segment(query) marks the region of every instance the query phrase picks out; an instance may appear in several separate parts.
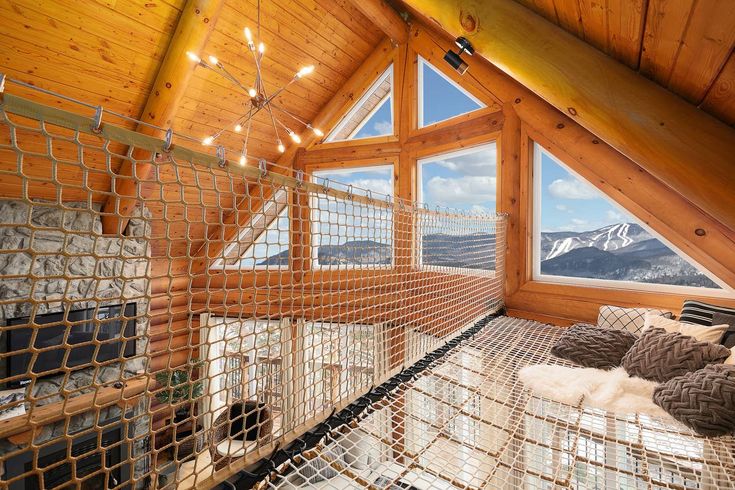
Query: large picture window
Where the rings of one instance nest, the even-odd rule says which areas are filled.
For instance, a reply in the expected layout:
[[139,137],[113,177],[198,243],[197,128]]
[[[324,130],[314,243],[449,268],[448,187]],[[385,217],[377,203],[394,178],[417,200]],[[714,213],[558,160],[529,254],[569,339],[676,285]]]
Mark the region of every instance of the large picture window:
[[[314,267],[359,267],[390,266],[393,262],[392,252],[393,234],[393,216],[390,208],[366,204],[356,201],[338,198],[328,193],[312,193],[311,201],[312,223],[312,257]],[[316,171],[312,173],[314,182],[327,188],[351,192],[357,195],[365,195],[369,192],[377,199],[393,198],[393,165],[375,166],[343,169]]]
[[[491,271],[495,269],[496,247],[495,230],[486,229],[487,223],[470,216],[496,213],[497,159],[495,142],[454,152],[435,155],[418,161],[419,200],[425,208],[419,213],[417,222],[420,250],[418,259],[421,265]],[[440,215],[432,211],[452,209],[458,216]]]
[[613,281],[620,287],[644,288],[648,285],[655,285],[660,290],[661,286],[719,289],[714,278],[675,250],[641,223],[568,168],[537,143],[534,147],[534,256],[534,278],[559,282],[590,282]]

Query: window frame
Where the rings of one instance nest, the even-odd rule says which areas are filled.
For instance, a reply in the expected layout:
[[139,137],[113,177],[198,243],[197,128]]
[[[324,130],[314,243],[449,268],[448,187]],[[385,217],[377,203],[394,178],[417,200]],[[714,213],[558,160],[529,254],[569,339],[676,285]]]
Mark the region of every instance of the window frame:
[[[486,109],[488,106],[477,97],[453,80],[440,69],[421,56],[417,54],[417,94],[416,121],[417,129],[419,130],[448,122],[466,115]],[[424,67],[428,68],[436,73],[442,78],[478,105],[479,107],[476,109],[460,113],[445,119],[426,124],[424,120]]]
[[[316,244],[315,238],[320,222],[315,219],[315,214],[318,210],[315,200],[319,198],[315,195],[320,193],[312,193],[308,196],[309,206],[310,228],[310,262],[312,271],[329,270],[387,270],[392,269],[396,266],[395,239],[395,219],[392,208],[387,208],[391,215],[390,240],[391,259],[390,264],[377,264],[364,266],[358,265],[323,265],[319,263],[318,256],[319,245]],[[392,192],[391,200],[395,199],[398,180],[397,176],[398,162],[393,160],[376,161],[369,159],[352,162],[338,162],[327,164],[315,164],[308,169],[310,181],[318,184],[315,179],[322,179],[317,174],[321,172],[336,173],[346,173],[368,171],[378,168],[389,168]],[[383,199],[387,197],[380,194],[374,194],[375,199]],[[345,185],[342,181],[338,183]]]
[[[335,144],[353,142],[363,142],[383,138],[395,138],[397,133],[395,107],[395,87],[394,64],[391,62],[382,73],[368,88],[360,97],[340,119],[323,140],[323,144]],[[373,91],[383,83],[383,82],[390,77],[390,91],[365,117],[361,123],[351,132],[349,137],[342,139],[333,139],[352,119],[367,99],[372,95]],[[379,111],[390,99],[390,108],[392,132],[386,135],[374,136],[359,138],[353,138],[364,126],[378,110]]]
[[631,214],[637,224],[687,262],[698,269],[700,273],[706,276],[718,285],[721,289],[702,287],[636,282],[635,281],[587,278],[548,275],[541,273],[540,249],[541,245],[542,179],[542,155],[546,155],[554,162],[582,182],[594,187],[590,182],[572,169],[559,158],[536,141],[531,140],[531,160],[532,166],[530,187],[531,191],[531,256],[530,265],[531,281],[549,285],[564,285],[605,289],[619,289],[632,291],[665,293],[682,295],[689,294],[702,297],[732,298],[733,290],[708,270],[650,227],[644,221],[639,219],[619,203],[614,200],[599,189],[595,188],[601,198],[613,206]]

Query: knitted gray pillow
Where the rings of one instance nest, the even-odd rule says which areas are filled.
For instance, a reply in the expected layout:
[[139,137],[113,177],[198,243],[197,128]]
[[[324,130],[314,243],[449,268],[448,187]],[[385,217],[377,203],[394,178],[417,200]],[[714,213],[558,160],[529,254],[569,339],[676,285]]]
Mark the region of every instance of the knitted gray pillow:
[[652,400],[677,420],[691,428],[698,433],[705,436],[719,436],[735,432],[735,365],[713,364],[694,372],[674,378],[655,388]]
[[552,348],[551,353],[558,357],[572,361],[585,367],[608,369],[619,366],[623,357],[636,341],[637,337],[633,334],[625,330],[615,330],[607,328],[601,328],[585,324],[575,324],[564,332]]
[[661,328],[651,328],[646,330],[622,359],[622,365],[628,374],[657,382],[664,382],[681,375],[701,369],[710,364],[723,363],[731,353],[729,349],[721,345],[698,341],[694,337],[683,335],[677,332],[669,333]]

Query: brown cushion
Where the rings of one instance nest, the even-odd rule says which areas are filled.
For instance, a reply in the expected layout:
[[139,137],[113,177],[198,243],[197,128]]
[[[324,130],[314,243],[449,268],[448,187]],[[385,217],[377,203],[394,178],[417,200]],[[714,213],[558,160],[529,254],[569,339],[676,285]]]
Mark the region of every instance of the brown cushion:
[[735,315],[717,312],[713,313],[712,325],[728,324],[729,328],[724,334],[720,342],[723,345],[729,348],[735,347]]
[[698,370],[710,364],[721,363],[730,356],[730,350],[721,345],[698,341],[690,336],[683,335],[677,332],[669,333],[659,327],[646,330],[622,359],[622,365],[629,375],[659,382],[664,382],[681,375]]
[[607,328],[601,328],[586,324],[576,324],[564,332],[552,348],[551,353],[561,358],[566,359],[586,367],[605,369],[619,366],[623,357],[636,341],[637,337],[633,334],[625,330],[615,330]]
[[735,366],[719,365],[708,365],[703,369],[674,378],[654,389],[653,401],[676,419],[702,435],[709,436],[719,436],[735,432]]

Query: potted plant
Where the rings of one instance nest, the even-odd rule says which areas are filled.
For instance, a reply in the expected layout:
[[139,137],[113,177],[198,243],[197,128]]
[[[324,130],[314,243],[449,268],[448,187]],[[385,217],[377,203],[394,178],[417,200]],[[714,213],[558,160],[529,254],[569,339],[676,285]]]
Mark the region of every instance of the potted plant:
[[190,414],[190,408],[192,405],[192,401],[201,397],[203,393],[203,381],[192,381],[193,372],[204,363],[195,359],[182,368],[156,373],[156,380],[162,389],[155,394],[159,402],[169,404],[176,407],[175,420],[177,422],[187,419]]

